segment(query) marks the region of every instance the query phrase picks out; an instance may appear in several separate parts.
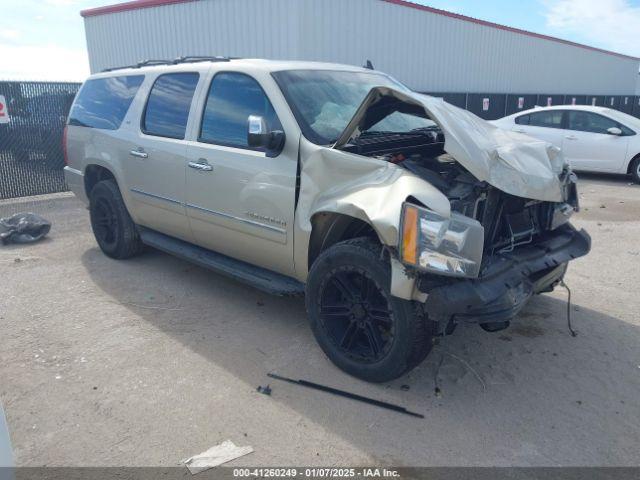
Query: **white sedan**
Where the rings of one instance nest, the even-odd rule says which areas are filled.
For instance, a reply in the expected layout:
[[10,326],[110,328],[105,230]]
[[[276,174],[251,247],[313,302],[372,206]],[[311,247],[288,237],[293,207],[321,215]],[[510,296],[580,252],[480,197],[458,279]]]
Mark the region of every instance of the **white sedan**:
[[631,174],[636,182],[640,183],[640,119],[618,111],[603,107],[566,105],[564,106],[538,107],[490,122],[501,128],[523,133],[549,142],[561,148],[574,170],[585,171]]

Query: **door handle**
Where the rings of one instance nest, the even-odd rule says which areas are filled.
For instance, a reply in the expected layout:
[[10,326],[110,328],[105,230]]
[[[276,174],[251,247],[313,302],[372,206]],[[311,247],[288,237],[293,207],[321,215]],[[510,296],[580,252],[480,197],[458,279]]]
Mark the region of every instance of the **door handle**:
[[213,166],[212,166],[208,163],[206,159],[200,159],[196,162],[192,161],[188,162],[188,167],[196,169],[202,171],[211,171],[213,170]]
[[525,133],[525,130],[523,129],[514,129],[515,132],[520,133]]
[[129,152],[132,156],[140,158],[144,158],[144,159],[148,158],[148,154],[140,149],[141,150],[132,150]]
[[564,137],[567,139],[570,140],[577,140],[578,138],[574,135],[568,135]]

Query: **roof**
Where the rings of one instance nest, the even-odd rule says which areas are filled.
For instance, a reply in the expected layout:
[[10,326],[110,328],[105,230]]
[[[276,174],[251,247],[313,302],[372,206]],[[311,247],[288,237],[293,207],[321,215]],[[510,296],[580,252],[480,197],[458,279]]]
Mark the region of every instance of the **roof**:
[[[545,40],[567,45],[616,56],[640,61],[640,58],[619,53],[582,44],[563,39],[503,25],[423,5],[404,0],[378,0],[408,8],[411,8],[487,27]],[[127,2],[83,10],[79,13],[84,17],[89,17],[167,5],[195,2],[199,0],[135,0]]]
[[529,109],[516,112],[503,118],[509,118],[534,112],[542,111],[565,110],[585,111],[604,114],[609,114],[615,112],[621,113],[617,110],[612,109],[605,106],[583,105],[568,105],[563,105],[541,106],[538,105]]

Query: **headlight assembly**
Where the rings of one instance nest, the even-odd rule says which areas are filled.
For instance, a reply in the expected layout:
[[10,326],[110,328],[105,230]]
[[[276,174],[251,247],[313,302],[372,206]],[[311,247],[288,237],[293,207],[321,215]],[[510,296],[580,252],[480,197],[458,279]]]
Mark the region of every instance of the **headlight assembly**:
[[477,277],[481,266],[484,241],[484,229],[478,221],[453,212],[449,218],[444,217],[428,209],[405,203],[403,206],[401,223],[400,256],[403,263],[422,270],[444,275],[466,277]]

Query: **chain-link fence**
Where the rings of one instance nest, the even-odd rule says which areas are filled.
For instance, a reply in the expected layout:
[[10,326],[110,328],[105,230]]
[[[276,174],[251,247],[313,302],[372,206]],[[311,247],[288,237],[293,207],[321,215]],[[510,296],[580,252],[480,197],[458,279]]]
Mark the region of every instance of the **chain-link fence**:
[[72,83],[0,81],[0,199],[37,195],[58,192],[66,190],[63,172],[64,164],[62,142],[62,133],[71,104],[80,84]]

